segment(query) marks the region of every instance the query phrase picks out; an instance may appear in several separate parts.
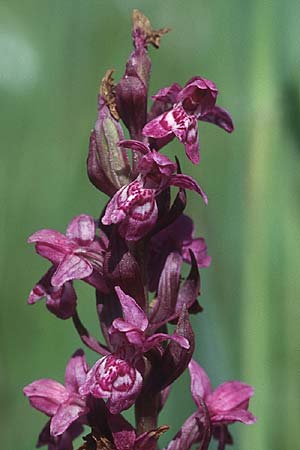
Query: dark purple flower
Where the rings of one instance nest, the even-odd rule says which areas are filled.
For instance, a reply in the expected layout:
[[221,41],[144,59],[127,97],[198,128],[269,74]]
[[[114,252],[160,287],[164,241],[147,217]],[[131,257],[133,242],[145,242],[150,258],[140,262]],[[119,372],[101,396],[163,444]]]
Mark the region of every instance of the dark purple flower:
[[147,337],[148,320],[146,315],[133,298],[125,294],[118,286],[115,289],[121,303],[123,314],[123,319],[119,318],[114,320],[109,331],[111,343],[114,349],[114,353],[104,357],[97,361],[88,374],[85,383],[80,389],[80,393],[83,395],[91,394],[98,398],[108,398],[107,407],[112,414],[117,414],[123,410],[128,409],[135,401],[141,391],[143,380],[142,372],[135,366],[140,366],[140,360],[141,356],[152,348],[159,348],[161,342],[167,340],[171,340],[177,343],[182,348],[188,349],[190,345],[187,339],[175,333],[172,336],[164,333],[157,333]]
[[65,385],[51,379],[43,379],[37,380],[26,386],[23,391],[28,398],[31,406],[51,417],[50,426],[50,432],[51,436],[60,436],[74,423],[81,417],[86,414],[88,410],[85,399],[79,392],[79,388],[85,381],[88,370],[84,354],[82,350],[78,350],[71,358],[66,368],[65,379]]
[[175,186],[184,189],[192,190],[200,194],[207,204],[207,197],[198,184],[192,177],[181,174],[174,174],[177,165],[164,155],[160,154],[154,150],[150,150],[149,146],[137,141],[122,141],[120,145],[130,148],[143,154],[138,164],[139,176],[127,186],[122,187],[114,196],[108,204],[102,220],[103,225],[119,224],[119,231],[122,237],[128,240],[138,240],[147,234],[155,224],[157,220],[158,212],[156,198],[162,191],[170,186]]
[[[185,146],[186,153],[188,157],[193,163],[197,164],[200,160],[197,121],[199,120],[213,123],[219,126],[228,132],[233,132],[233,123],[229,114],[221,108],[215,105],[218,92],[217,88],[213,82],[202,77],[195,77],[188,81],[183,90],[178,84],[174,84],[169,87],[162,89],[153,97],[155,101],[152,113],[153,119],[148,122],[143,129],[143,134],[153,138],[166,140],[163,145],[172,139],[175,135]],[[157,111],[161,115],[155,116]]]
[[208,267],[211,262],[211,257],[207,255],[207,245],[203,237],[195,238],[194,235],[194,225],[192,219],[187,216],[182,214],[174,222],[152,237],[150,244],[150,249],[148,261],[149,287],[151,291],[155,291],[158,285],[159,279],[163,270],[167,258],[170,253],[175,252],[179,254],[186,263],[191,263],[190,251],[192,251],[195,257],[198,267],[201,268]]
[[51,279],[55,271],[55,267],[51,267],[48,271],[38,282],[31,291],[28,299],[28,303],[33,304],[46,296],[46,305],[49,311],[50,311],[58,317],[62,319],[66,319],[72,317],[76,309],[77,299],[75,291],[71,282],[69,281],[65,282],[63,286],[57,287],[51,285]]
[[36,252],[41,256],[51,261],[56,268],[51,278],[51,285],[58,288],[62,287],[66,282],[76,279],[82,279],[100,290],[107,290],[103,275],[102,265],[103,263],[103,256],[108,244],[107,238],[102,231],[100,237],[96,236],[94,219],[90,216],[82,214],[74,218],[69,224],[65,236],[57,231],[49,229],[43,229],[30,236],[28,240],[29,243],[35,243]]

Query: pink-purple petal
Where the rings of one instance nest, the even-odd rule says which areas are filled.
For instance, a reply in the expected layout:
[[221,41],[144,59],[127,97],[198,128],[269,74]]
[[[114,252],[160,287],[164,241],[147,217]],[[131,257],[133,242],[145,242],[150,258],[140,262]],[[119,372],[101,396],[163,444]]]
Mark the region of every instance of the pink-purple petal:
[[191,263],[190,253],[190,249],[192,251],[194,255],[197,262],[198,267],[209,267],[211,262],[211,257],[207,255],[207,245],[204,239],[205,238],[194,238],[189,242],[183,242],[182,253],[185,262]]
[[214,411],[228,411],[232,409],[235,409],[244,403],[249,401],[249,399],[253,396],[254,392],[253,387],[247,384],[237,381],[229,381],[222,384],[216,388],[212,394],[209,399],[209,403]]
[[170,86],[163,88],[160,89],[156,94],[151,97],[154,101],[155,100],[168,104],[172,104],[171,105],[177,102],[177,97],[179,93],[182,89],[180,85],[177,83],[175,83]]
[[204,370],[196,361],[192,359],[189,364],[189,369],[191,380],[191,388],[192,396],[198,408],[202,408],[202,400],[206,398],[211,392],[211,386],[210,381],[208,376]]
[[195,120],[191,120],[191,122],[188,126],[186,130],[186,134],[183,136],[178,135],[177,137],[181,140],[185,147],[186,154],[193,164],[198,164],[200,161],[200,146],[199,141],[198,130],[197,126],[196,119]]
[[175,126],[176,126],[176,122],[173,114],[173,110],[171,110],[162,114],[146,124],[143,129],[143,134],[150,137],[157,138],[162,138],[172,133]]
[[123,148],[131,149],[131,150],[140,152],[141,153],[144,155],[150,152],[150,147],[142,142],[136,140],[132,140],[128,139],[130,140],[122,140],[119,142],[119,146]]
[[169,335],[164,333],[156,333],[148,338],[144,346],[144,350],[145,352],[149,350],[154,347],[157,347],[160,343],[161,342],[168,340],[170,340],[177,343],[178,345],[184,349],[189,349],[190,347],[189,341],[186,338],[175,333],[173,335]]
[[72,356],[67,365],[65,373],[65,386],[69,392],[78,392],[79,388],[85,381],[87,372],[88,372],[88,368],[87,364],[83,350],[79,349]]
[[177,175],[173,175],[169,178],[169,182],[168,182],[170,186],[175,186],[179,187],[183,189],[188,189],[193,191],[199,194],[203,199],[206,204],[208,203],[208,200],[206,195],[199,185],[196,180],[189,176],[181,174],[175,174]]
[[211,419],[213,423],[218,424],[216,423],[229,424],[238,421],[248,425],[253,424],[256,422],[256,417],[250,412],[244,409],[236,409],[234,410],[226,411],[212,414]]
[[91,264],[86,260],[74,254],[70,254],[65,256],[65,257],[59,265],[54,274],[51,281],[52,285],[59,287],[63,285],[67,281],[75,279],[81,279],[89,276],[93,272],[93,268]]
[[51,379],[41,379],[33,382],[25,387],[23,390],[25,396],[28,397],[30,404],[36,409],[48,415],[49,416],[53,416],[56,412],[60,404],[64,403],[68,399],[69,395],[65,387],[61,384]]
[[92,243],[94,239],[95,235],[95,224],[94,220],[91,216],[82,214],[74,218],[69,224],[66,231],[66,236],[70,239],[76,241],[77,244],[81,246],[86,246]]
[[231,133],[234,129],[234,125],[231,117],[229,113],[224,109],[220,107],[215,105],[211,110],[204,115],[199,118],[199,120],[204,121],[215,124],[216,125],[225,130],[226,132]]
[[52,418],[50,425],[50,432],[52,436],[58,436],[64,433],[75,420],[86,413],[87,413],[88,409],[86,406],[85,401],[81,400],[78,395],[77,398],[70,399],[70,401],[61,405],[60,406],[55,414]]
[[143,331],[145,331],[148,325],[148,320],[146,315],[140,306],[136,302],[132,297],[124,293],[124,292],[118,285],[115,289],[121,304],[123,313],[124,321]]

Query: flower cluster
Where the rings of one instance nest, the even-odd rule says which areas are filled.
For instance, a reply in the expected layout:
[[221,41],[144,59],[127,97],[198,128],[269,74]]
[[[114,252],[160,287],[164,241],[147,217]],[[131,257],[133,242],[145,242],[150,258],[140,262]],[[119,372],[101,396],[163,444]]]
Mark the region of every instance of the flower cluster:
[[[134,9],[132,34],[134,49],[127,62],[124,75],[115,87],[110,69],[103,77],[98,100],[98,117],[91,133],[87,163],[88,176],[94,186],[109,197],[105,209],[97,219],[85,214],[75,217],[69,224],[65,234],[49,229],[43,229],[30,236],[28,242],[35,244],[36,252],[51,263],[50,268],[32,289],[27,303],[32,304],[45,297],[47,309],[61,319],[71,319],[83,343],[96,353],[98,360],[89,368],[83,350],[76,350],[67,365],[64,385],[48,378],[35,381],[25,387],[24,392],[31,405],[49,418],[39,437],[37,446],[48,446],[48,450],[72,450],[74,441],[87,425],[89,429],[80,450],[156,450],[159,436],[169,429],[168,425],[158,426],[158,416],[164,406],[173,383],[188,367],[191,378],[191,393],[197,410],[188,418],[165,450],[190,450],[196,443],[201,450],[208,449],[212,438],[217,439],[220,450],[233,442],[227,426],[238,421],[250,425],[256,418],[247,410],[253,387],[237,381],[224,382],[212,392],[210,381],[204,369],[192,359],[194,350],[194,336],[189,316],[203,311],[198,300],[200,286],[199,268],[209,267],[211,260],[203,237],[195,237],[193,220],[184,213],[187,201],[187,189],[199,195],[206,204],[207,196],[194,178],[181,172],[178,160],[174,161],[159,151],[176,136],[183,145],[188,158],[196,165],[199,161],[198,121],[214,123],[228,132],[233,132],[233,122],[228,112],[216,105],[218,90],[212,81],[196,75],[182,87],[176,83],[158,91],[149,110],[147,106],[151,62],[148,52],[149,44],[159,48],[160,39],[169,29],[154,30],[146,16]],[[104,343],[92,336],[81,321],[77,309],[77,296],[73,284],[74,280],[82,280],[95,288],[96,308]],[[134,405],[136,426],[127,422],[121,413]],[[187,277],[183,278],[181,273],[184,262],[191,266]],[[128,130],[131,139],[125,139],[121,122]],[[176,325],[173,332],[168,331],[169,324]]]

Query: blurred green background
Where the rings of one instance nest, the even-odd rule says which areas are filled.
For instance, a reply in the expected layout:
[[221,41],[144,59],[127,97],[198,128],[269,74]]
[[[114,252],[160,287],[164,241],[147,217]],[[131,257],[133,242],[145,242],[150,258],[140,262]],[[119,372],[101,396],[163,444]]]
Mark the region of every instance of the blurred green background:
[[[193,75],[202,75],[215,81],[220,91],[219,104],[231,111],[237,129],[232,136],[208,124],[199,123],[202,156],[201,167],[193,167],[185,158],[182,147],[175,140],[168,153],[180,155],[184,171],[193,174],[200,182],[211,200],[205,208],[194,194],[189,195],[189,212],[197,221],[197,231],[206,237],[213,260],[211,267],[202,271],[202,303],[206,311],[193,319],[197,338],[197,359],[207,370],[216,384],[228,379],[241,379],[254,385],[257,393],[250,407],[260,420],[252,427],[233,425],[232,430],[239,450],[298,449],[300,413],[299,407],[300,355],[299,325],[300,317],[299,291],[300,217],[300,118],[299,95],[300,43],[300,4],[298,0],[208,1],[151,0],[0,0],[0,13],[1,201],[1,240],[0,387],[1,391],[0,432],[2,449],[29,450],[34,448],[37,434],[45,420],[41,414],[31,409],[22,394],[22,387],[35,379],[46,377],[62,380],[66,361],[80,344],[70,322],[60,321],[46,311],[43,302],[33,308],[26,304],[29,290],[48,266],[25,241],[36,230],[47,227],[63,231],[71,218],[82,212],[97,216],[106,199],[88,181],[85,170],[89,133],[96,116],[96,96],[100,79],[108,68],[116,68],[116,79],[122,75],[127,57],[131,50],[130,23],[131,10],[137,7],[149,16],[155,27],[170,26],[173,31],[163,39],[160,51],[150,50],[153,62],[151,93],[176,81],[183,84]],[[171,438],[182,422],[194,409],[186,375],[174,388],[160,423],[171,423],[172,429],[163,442]],[[93,290],[78,283],[80,311],[96,333]]]

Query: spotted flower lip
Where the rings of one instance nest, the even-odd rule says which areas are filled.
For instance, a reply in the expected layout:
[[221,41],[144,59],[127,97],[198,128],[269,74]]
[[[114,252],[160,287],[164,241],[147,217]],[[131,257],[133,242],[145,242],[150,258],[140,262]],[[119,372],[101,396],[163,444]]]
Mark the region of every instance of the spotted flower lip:
[[28,240],[29,243],[35,243],[36,252],[41,256],[51,261],[56,268],[51,278],[51,285],[58,288],[63,286],[66,282],[76,279],[83,279],[95,287],[101,290],[105,290],[106,288],[102,273],[103,253],[107,246],[107,239],[103,232],[99,238],[95,233],[95,224],[94,219],[90,216],[82,214],[74,218],[69,224],[65,235],[57,231],[49,229],[43,229],[30,236]]
[[88,369],[83,351],[78,349],[72,356],[66,368],[65,379],[65,385],[51,379],[43,379],[37,380],[26,386],[23,391],[25,395],[29,399],[31,406],[51,417],[50,428],[50,435],[55,436],[62,435],[66,430],[82,416],[87,413],[88,409],[84,398],[79,393],[79,387],[84,383]]
[[[199,163],[200,159],[197,120],[213,123],[230,133],[234,128],[232,120],[228,112],[221,108],[215,105],[218,92],[217,88],[213,82],[200,76],[190,79],[183,89],[176,83],[166,88],[161,89],[153,98],[155,101],[150,116],[152,120],[147,123],[143,129],[143,135],[158,139],[164,139],[169,138],[168,141],[175,136],[185,145],[186,154],[191,161],[195,164]],[[156,110],[161,114],[155,115]]]
[[135,401],[142,387],[142,375],[130,362],[112,355],[108,355],[97,361],[88,374],[85,382],[79,391],[81,395],[85,395],[92,394],[94,397],[108,399],[107,403],[107,407],[112,414],[117,414],[123,410],[128,409]]

